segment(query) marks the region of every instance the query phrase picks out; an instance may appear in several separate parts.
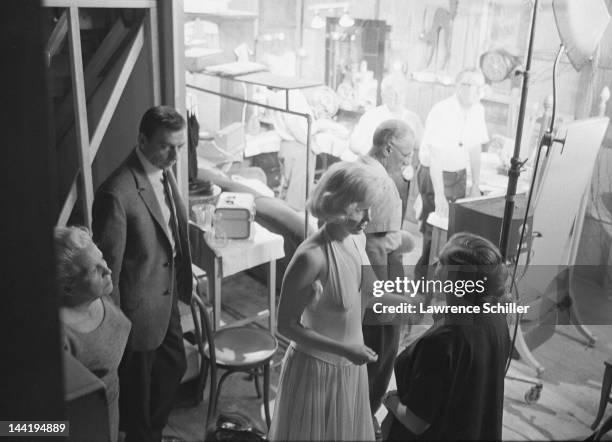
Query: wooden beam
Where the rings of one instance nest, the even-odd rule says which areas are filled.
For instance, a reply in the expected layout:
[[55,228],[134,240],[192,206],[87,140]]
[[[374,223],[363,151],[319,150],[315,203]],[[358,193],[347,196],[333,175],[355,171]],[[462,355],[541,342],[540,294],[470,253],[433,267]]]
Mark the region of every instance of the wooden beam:
[[90,157],[92,162],[96,155],[104,135],[109,125],[118,103],[140,54],[144,43],[144,34],[143,25],[141,24],[137,33],[127,50],[127,55],[123,64],[122,64],[120,73],[113,86],[108,100],[101,115],[96,128],[90,142]]
[[[160,23],[159,22],[161,55],[160,59],[162,66],[162,103],[174,107],[182,115],[186,116],[185,83],[184,40],[184,23],[183,0],[176,0],[169,2],[162,0],[158,0]],[[177,172],[177,182],[180,194],[186,199],[188,198],[188,174],[187,149],[183,149],[179,155],[176,168]]]
[[78,172],[74,178],[72,184],[65,201],[60,212],[56,225],[62,227],[66,226],[78,198],[77,186],[78,180],[80,174]]
[[87,90],[92,89],[92,92],[87,92],[91,95],[96,86],[96,81],[102,81],[97,78],[103,75],[103,72],[112,61],[115,54],[129,34],[130,28],[126,26],[121,18],[117,18],[115,22],[94,54],[91,58],[85,70],[85,82]]
[[[117,19],[112,27],[88,63],[84,73],[85,83],[85,89],[88,102],[104,79],[102,72],[108,65],[111,61],[113,56],[128,34],[129,30],[123,23],[122,19]],[[74,125],[74,119],[73,94],[71,90],[66,96],[58,108],[56,115],[56,126],[59,140],[64,139]]]
[[73,6],[68,9],[70,60],[74,102],[76,127],[77,147],[79,158],[81,184],[84,222],[87,227],[91,228],[91,210],[93,199],[93,187],[91,169],[91,162],[89,154],[89,136],[83,68],[82,57],[78,8]]
[[48,41],[44,51],[45,55],[46,66],[49,67],[51,63],[51,60],[61,47],[65,39],[67,32],[68,27],[66,13],[64,12],[60,17],[55,26]]
[[146,33],[149,43],[151,70],[150,69],[154,105],[158,105],[161,104],[161,91],[160,68],[159,38],[157,12],[158,13],[157,7],[153,7],[147,11],[146,20]]
[[[111,89],[108,100],[100,117],[89,147],[91,152],[89,156],[90,162],[92,165],[101,142],[111,120],[115,109],[140,53],[144,42],[143,28],[142,23],[130,46],[124,50],[125,55],[117,63],[122,63],[120,72],[117,75],[109,74],[117,77]],[[67,223],[78,198],[78,190],[77,192],[79,174],[77,173],[73,181],[60,213],[57,224],[61,226]]]
[[78,8],[115,8],[119,9],[132,8],[150,8],[155,6],[155,0],[42,0],[42,7],[56,7],[69,8],[73,7]]

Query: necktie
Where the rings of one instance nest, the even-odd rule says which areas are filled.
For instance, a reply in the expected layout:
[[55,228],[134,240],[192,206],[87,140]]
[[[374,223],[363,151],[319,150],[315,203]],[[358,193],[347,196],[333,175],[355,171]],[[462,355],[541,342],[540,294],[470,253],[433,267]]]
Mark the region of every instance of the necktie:
[[179,228],[176,208],[172,190],[169,179],[168,171],[164,170],[162,175],[162,179],[166,201],[170,211],[170,225],[172,233],[174,240],[175,248],[178,258],[182,257],[182,251],[179,233]]

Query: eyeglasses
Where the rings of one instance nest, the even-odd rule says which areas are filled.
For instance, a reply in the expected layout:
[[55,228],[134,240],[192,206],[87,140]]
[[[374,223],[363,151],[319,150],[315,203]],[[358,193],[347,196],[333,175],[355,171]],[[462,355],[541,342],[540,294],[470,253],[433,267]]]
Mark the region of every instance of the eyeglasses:
[[411,158],[412,159],[414,151],[412,149],[409,154],[404,154],[401,150],[396,147],[394,143],[392,143],[390,144],[393,150],[401,157],[404,162],[410,162]]
[[463,83],[459,83],[459,87],[464,88],[476,89],[482,87],[482,85],[480,84],[476,84],[472,83],[462,82]]

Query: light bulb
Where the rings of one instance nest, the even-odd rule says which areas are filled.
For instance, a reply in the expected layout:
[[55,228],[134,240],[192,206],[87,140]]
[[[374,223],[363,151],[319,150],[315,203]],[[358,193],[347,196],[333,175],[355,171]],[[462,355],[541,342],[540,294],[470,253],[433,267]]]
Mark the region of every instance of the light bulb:
[[342,27],[351,27],[353,26],[355,22],[353,18],[352,18],[347,14],[349,13],[345,11],[340,18],[338,24]]
[[317,12],[313,18],[311,24],[311,28],[316,29],[320,29],[324,27],[325,27],[325,20],[320,16],[318,12]]

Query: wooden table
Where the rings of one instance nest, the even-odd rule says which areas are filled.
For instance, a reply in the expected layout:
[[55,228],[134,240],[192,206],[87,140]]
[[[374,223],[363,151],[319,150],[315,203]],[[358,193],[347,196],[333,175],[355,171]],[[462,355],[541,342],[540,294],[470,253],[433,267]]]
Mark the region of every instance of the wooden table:
[[190,222],[190,235],[192,259],[193,264],[207,271],[209,301],[213,304],[213,325],[216,331],[221,328],[221,311],[222,279],[240,272],[262,264],[267,264],[268,268],[267,277],[269,308],[259,312],[255,315],[233,322],[227,326],[240,326],[264,318],[269,317],[269,328],[271,333],[275,335],[276,327],[276,260],[284,257],[284,240],[282,236],[269,231],[257,223],[253,223],[254,234],[251,239],[241,240],[230,240],[224,245],[208,238],[207,232],[203,231],[197,224]]

